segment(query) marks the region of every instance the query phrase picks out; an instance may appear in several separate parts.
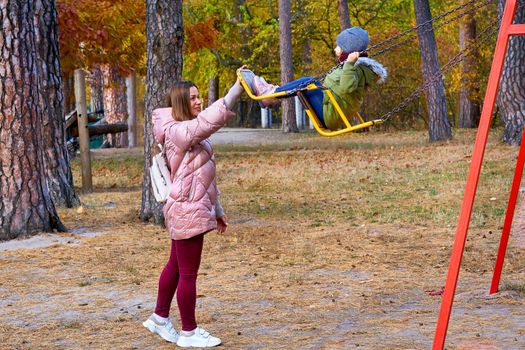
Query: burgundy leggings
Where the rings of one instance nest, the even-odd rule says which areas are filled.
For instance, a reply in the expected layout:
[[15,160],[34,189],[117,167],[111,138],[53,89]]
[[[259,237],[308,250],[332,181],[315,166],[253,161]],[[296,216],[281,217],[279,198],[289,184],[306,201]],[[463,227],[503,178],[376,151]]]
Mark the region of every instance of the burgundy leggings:
[[157,301],[155,313],[162,317],[168,317],[172,300],[176,290],[177,296],[177,300],[182,326],[182,330],[187,331],[194,330],[197,326],[195,315],[196,299],[196,283],[199,266],[200,265],[204,233],[188,239],[178,240],[172,240],[170,257],[160,276]]

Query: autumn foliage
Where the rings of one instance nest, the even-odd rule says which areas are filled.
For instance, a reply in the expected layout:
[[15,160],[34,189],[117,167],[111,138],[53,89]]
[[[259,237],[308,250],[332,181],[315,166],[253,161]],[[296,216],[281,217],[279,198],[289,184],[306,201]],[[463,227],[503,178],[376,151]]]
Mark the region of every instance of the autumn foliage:
[[130,0],[58,0],[57,6],[59,21],[59,28],[62,69],[66,75],[73,70],[80,67],[89,68],[93,66],[107,63],[116,64],[123,75],[133,69],[140,73],[145,71],[146,38],[145,33],[145,2]]
[[[193,80],[200,88],[205,97],[209,79],[218,79],[221,93],[227,89],[235,79],[235,69],[244,63],[271,82],[280,83],[278,1],[184,0],[183,8],[185,40],[184,51],[183,78]],[[129,0],[58,0],[59,25],[62,68],[66,74],[79,67],[88,68],[106,63],[115,64],[124,76],[133,68],[142,76],[145,72],[146,36],[145,1]],[[336,37],[340,30],[336,1],[299,0],[292,2],[291,28],[295,78],[306,75],[322,74],[332,67],[336,61],[333,52]],[[386,84],[368,94],[364,106],[364,117],[377,118],[398,105],[424,81],[420,68],[421,61],[416,32],[414,38],[375,57],[378,50],[369,53],[389,70],[389,78]],[[367,2],[352,2],[349,11],[351,25],[358,25],[368,30],[372,46],[416,26],[412,0],[372,0]],[[444,64],[459,51],[459,20],[455,19],[435,30],[440,64]],[[424,127],[424,100],[418,98],[390,121],[400,127]],[[483,87],[489,70],[494,37],[480,48],[475,80]],[[460,69],[453,69],[444,76],[451,113],[457,114]],[[496,5],[490,4],[476,10],[474,14],[480,31],[497,19]],[[437,16],[458,7],[457,1],[431,1],[432,16]]]
[[217,44],[217,40],[220,34],[215,25],[215,20],[212,18],[208,18],[200,22],[194,23],[190,23],[186,24],[185,28],[186,38],[187,47],[190,52],[194,52],[203,49],[210,49],[215,48]]

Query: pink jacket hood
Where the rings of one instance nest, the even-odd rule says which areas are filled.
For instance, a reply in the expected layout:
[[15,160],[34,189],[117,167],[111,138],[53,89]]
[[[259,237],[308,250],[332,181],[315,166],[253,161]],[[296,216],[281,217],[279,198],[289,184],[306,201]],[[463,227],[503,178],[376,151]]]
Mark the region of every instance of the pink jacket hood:
[[226,108],[222,98],[200,113],[195,119],[181,122],[175,121],[172,116],[172,108],[165,108],[155,109],[152,114],[153,132],[157,142],[163,145],[170,169],[173,183],[169,196],[164,207],[165,224],[172,239],[186,239],[216,228],[216,221],[215,204],[220,193],[216,184],[215,167],[215,158],[210,142],[208,138],[227,123],[235,114]]

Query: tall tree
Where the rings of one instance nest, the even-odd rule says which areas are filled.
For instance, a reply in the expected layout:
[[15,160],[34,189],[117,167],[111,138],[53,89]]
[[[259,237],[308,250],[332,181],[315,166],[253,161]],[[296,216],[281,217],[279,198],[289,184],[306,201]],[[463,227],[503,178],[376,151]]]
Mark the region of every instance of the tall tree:
[[297,0],[295,9],[291,9],[295,17],[295,22],[303,23],[298,30],[294,32],[295,39],[297,40],[297,45],[299,49],[297,52],[297,57],[300,57],[300,64],[296,73],[302,76],[308,76],[312,75],[312,59],[311,36],[315,29],[310,23],[311,12],[307,5],[309,1],[301,0]]
[[[448,118],[444,86],[442,78],[432,81],[425,91],[427,103],[429,134],[429,138],[431,142],[450,139],[452,138],[451,126]],[[421,26],[418,31],[419,45],[421,53],[422,69],[424,79],[427,81],[440,74],[440,68],[438,60],[437,48],[432,23],[428,23]],[[425,23],[431,19],[429,0],[414,0],[414,8],[416,17],[416,21],[418,25]]]
[[[497,102],[505,128],[503,138],[503,142],[513,145],[519,145],[522,139],[525,120],[525,36],[521,35],[511,37],[506,53],[504,66],[502,74]],[[525,17],[525,6],[518,6],[514,20],[514,23],[524,23]],[[498,7],[501,18],[505,3],[505,0],[499,0]]]
[[145,157],[143,186],[142,191],[142,202],[140,214],[141,221],[147,221],[153,218],[156,224],[163,223],[163,205],[157,203],[151,190],[151,182],[149,171],[151,164],[152,150],[155,143],[152,129],[151,116],[153,109],[165,106],[167,93],[172,85],[181,79],[183,62],[182,57],[184,38],[182,11],[182,0],[147,0],[146,5],[147,64],[147,74],[146,78],[147,90],[145,101],[144,126],[144,153]]
[[45,108],[42,104],[43,99],[39,73],[37,67],[40,60],[36,45],[37,39],[34,17],[36,3],[22,0],[0,0],[0,20],[2,27],[0,34],[0,105],[0,140],[2,146],[0,150],[0,240],[5,240],[42,231],[65,230],[58,216],[48,188],[44,159],[46,146],[43,128]]
[[[292,53],[291,30],[291,9],[290,0],[279,0],[279,18],[280,40],[280,57],[281,79],[282,85],[293,80],[293,64]],[[294,132],[298,131],[295,118],[295,107],[293,99],[284,99],[282,103],[282,131],[285,133]]]
[[62,91],[60,59],[59,51],[57,13],[54,0],[36,0],[33,2],[34,8],[34,23],[36,31],[36,46],[38,50],[40,62],[37,66],[40,78],[41,90],[39,105],[43,107],[43,131],[45,172],[51,196],[56,206],[74,207],[81,203],[75,193],[73,185],[73,180],[66,143],[64,119],[64,96]]
[[[480,117],[480,104],[478,96],[478,85],[476,80],[477,72],[477,52],[475,51],[463,59],[461,66],[460,91],[460,103],[459,128],[475,128],[478,126]],[[476,21],[473,14],[469,13],[464,16],[460,24],[459,41],[461,50],[467,49],[476,39]],[[465,3],[470,0],[462,0]]]
[[[108,124],[127,122],[127,103],[125,85],[125,80],[115,64],[105,64],[101,66],[101,70],[103,78],[103,87],[104,115],[105,119]],[[128,145],[127,133],[119,133],[117,134],[110,134],[106,135],[107,146],[120,148]]]
[[349,18],[348,1],[346,0],[338,0],[338,15],[341,32],[343,30],[351,27],[350,16]]
[[100,111],[104,109],[104,93],[103,95],[104,85],[102,71],[99,65],[95,65],[94,67],[89,70],[88,82],[90,89],[90,104],[92,112]]
[[63,71],[62,80],[62,89],[64,97],[64,111],[66,115],[75,110],[76,108],[75,98],[74,91],[74,77],[73,72],[69,72],[65,75]]
[[212,104],[219,99],[219,77],[220,76],[216,75],[209,79],[208,84],[208,106]]

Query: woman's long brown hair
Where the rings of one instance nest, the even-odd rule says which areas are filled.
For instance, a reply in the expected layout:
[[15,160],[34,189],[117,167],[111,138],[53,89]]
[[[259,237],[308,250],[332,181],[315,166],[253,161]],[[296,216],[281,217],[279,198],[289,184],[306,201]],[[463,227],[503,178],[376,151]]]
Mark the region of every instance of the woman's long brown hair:
[[189,81],[181,81],[175,83],[170,90],[167,99],[167,106],[172,108],[172,115],[175,120],[180,121],[190,120],[194,118],[191,110],[190,99],[190,87],[197,87],[193,82]]

